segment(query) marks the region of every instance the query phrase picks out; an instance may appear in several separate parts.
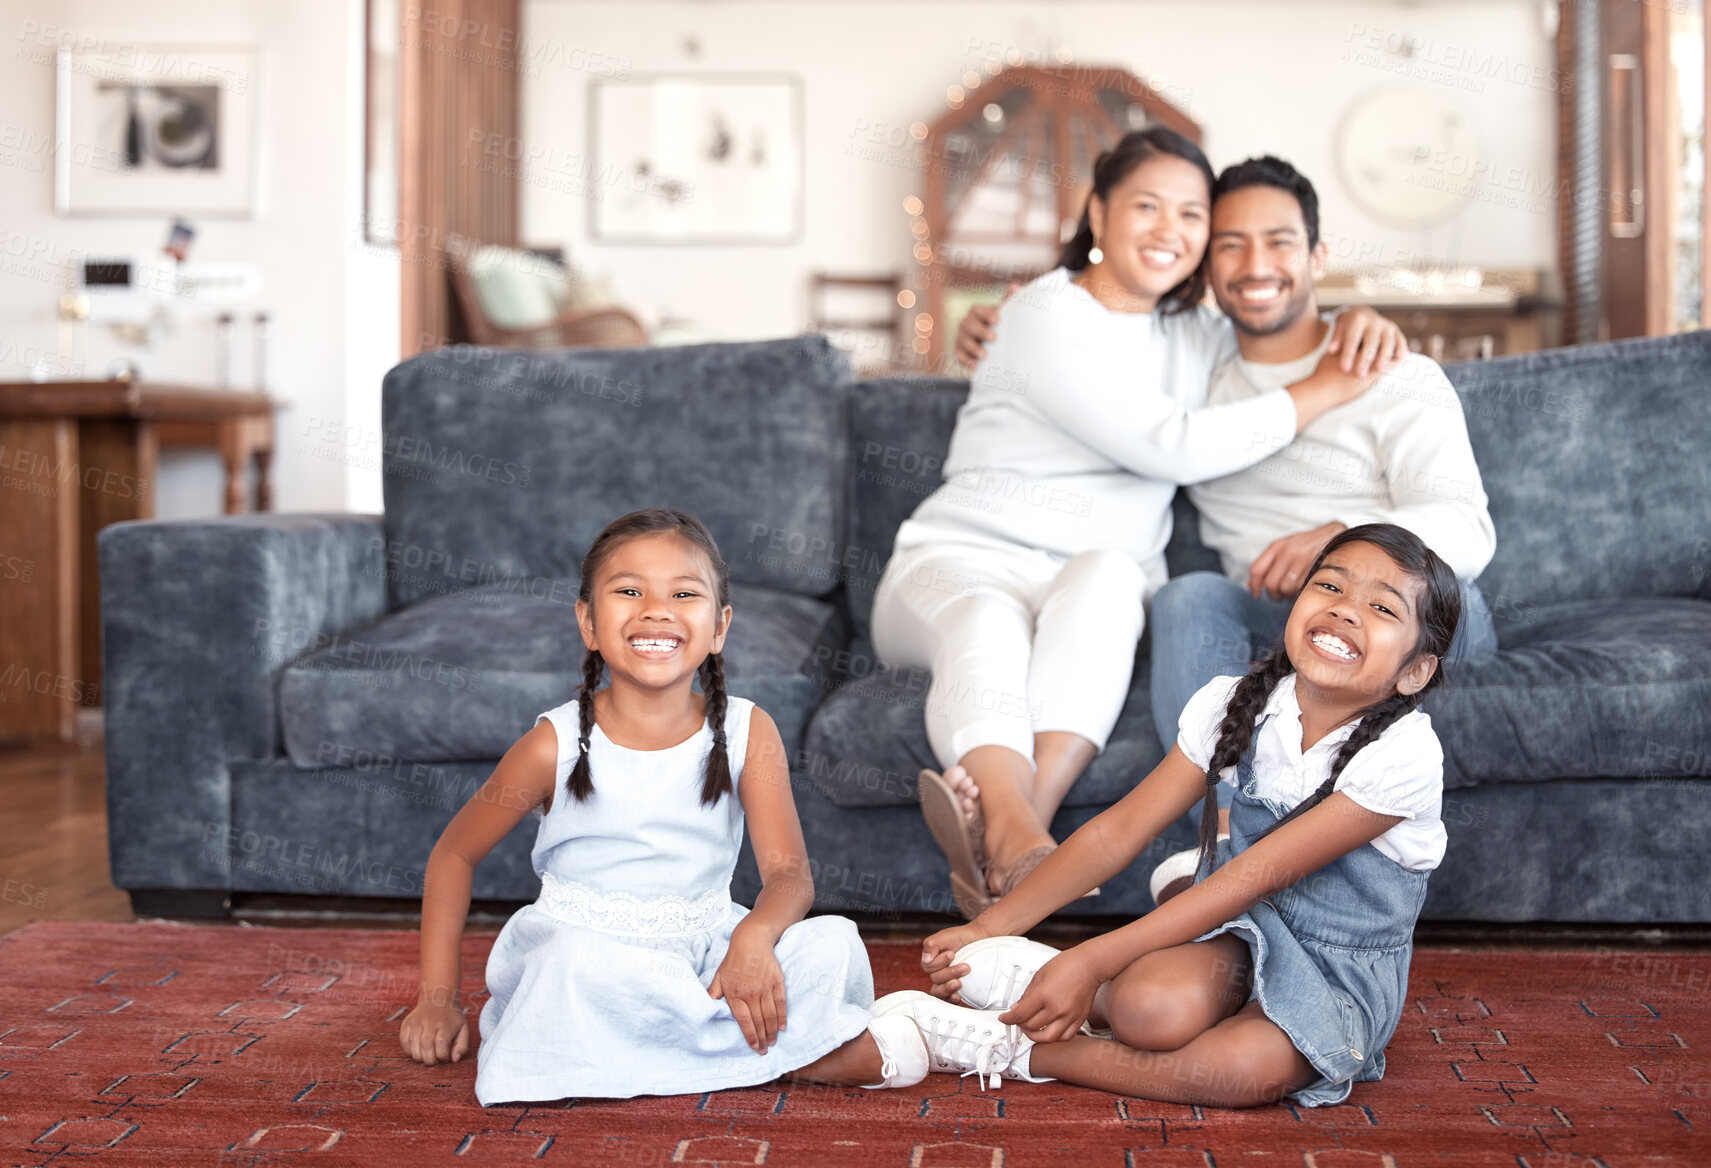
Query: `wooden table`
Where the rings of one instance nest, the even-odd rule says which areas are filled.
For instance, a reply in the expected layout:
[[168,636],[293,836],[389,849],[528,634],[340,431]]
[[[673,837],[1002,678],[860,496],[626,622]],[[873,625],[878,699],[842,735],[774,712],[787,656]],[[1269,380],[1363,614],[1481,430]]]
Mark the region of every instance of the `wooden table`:
[[229,515],[247,510],[250,466],[256,469],[255,509],[270,510],[269,469],[273,452],[275,400],[262,393],[203,389],[150,382],[0,382],[0,740],[50,737],[73,741],[78,707],[100,705],[100,625],[96,533],[111,522],[154,517],[158,451],[163,447],[213,448],[219,452],[226,466],[224,509]]

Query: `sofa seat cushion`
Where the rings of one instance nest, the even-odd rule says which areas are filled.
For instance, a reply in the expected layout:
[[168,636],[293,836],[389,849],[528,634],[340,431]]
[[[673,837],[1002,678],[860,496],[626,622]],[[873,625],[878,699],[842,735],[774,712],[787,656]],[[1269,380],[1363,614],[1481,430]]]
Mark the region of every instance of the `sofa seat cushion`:
[[[414,603],[303,658],[284,670],[280,685],[280,710],[286,753],[298,767],[369,766],[388,760],[424,762],[497,759],[532,726],[536,715],[571,698],[580,682],[584,649],[575,617],[576,581],[560,580],[523,591],[499,586],[446,595]],[[808,716],[822,692],[809,675],[837,628],[834,608],[824,601],[758,586],[732,585],[733,620],[724,651],[728,691],[755,702],[775,719],[788,750],[795,751]]]
[[1445,750],[1445,786],[1578,778],[1662,778],[1711,773],[1711,760],[1700,745],[1711,739],[1711,602],[1691,598],[1639,597],[1623,600],[1593,600],[1531,605],[1503,626],[1501,652],[1464,665],[1426,705]]
[[[924,727],[924,707],[931,673],[924,669],[889,669],[877,664],[870,643],[860,640],[846,653],[840,653],[832,663],[841,675],[839,685],[813,714],[796,766],[798,781],[807,783],[836,805],[844,807],[900,806],[915,803],[918,770],[925,767],[937,768]],[[1143,641],[1123,710],[1108,745],[1069,792],[1065,807],[1102,806],[1121,798],[1162,760],[1163,750],[1154,729],[1150,699],[1150,642]]]

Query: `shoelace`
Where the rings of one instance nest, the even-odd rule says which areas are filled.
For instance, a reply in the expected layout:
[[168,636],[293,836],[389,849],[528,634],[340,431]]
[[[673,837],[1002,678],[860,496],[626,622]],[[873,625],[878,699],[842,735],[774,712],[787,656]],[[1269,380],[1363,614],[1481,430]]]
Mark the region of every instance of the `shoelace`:
[[898,1071],[898,1066],[890,1051],[885,1046],[879,1045],[882,1061],[881,1069],[882,1083],[889,1086],[891,1081]]
[[1019,998],[1022,987],[1022,966],[1018,963],[1013,963],[1006,978],[1006,992],[1001,1001],[1007,1002],[1012,1007]]
[[[1005,1027],[995,1035],[990,1027],[967,1023],[959,1034],[954,1022],[933,1014],[922,1033],[932,1059],[941,1064],[974,1063],[970,1069],[962,1072],[963,1077],[974,1073],[982,1092],[986,1089],[988,1076],[993,1089],[1001,1088],[1001,1071],[1006,1068],[1014,1057],[1015,1042],[1012,1027]],[[945,1049],[954,1043],[962,1048],[957,1056],[951,1056]]]

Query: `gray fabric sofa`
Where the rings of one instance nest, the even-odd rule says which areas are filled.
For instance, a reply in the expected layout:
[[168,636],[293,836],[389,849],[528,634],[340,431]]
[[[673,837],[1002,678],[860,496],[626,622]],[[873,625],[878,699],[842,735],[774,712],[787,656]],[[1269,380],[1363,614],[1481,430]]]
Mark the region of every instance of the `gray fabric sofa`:
[[[536,353],[459,348],[422,355],[391,371],[384,386],[385,515],[268,515],[114,525],[101,533],[111,875],[142,912],[218,914],[242,891],[414,899],[437,833],[537,713],[573,695],[582,652],[573,613],[579,559],[605,522],[640,505],[682,506],[709,523],[732,570],[735,619],[726,650],[731,689],[771,712],[788,746],[821,909],[949,913],[948,873],[915,808],[915,771],[932,763],[920,715],[929,676],[879,665],[867,637],[871,599],[898,525],[935,485],[966,383],[931,377],[852,382],[845,361],[819,337],[781,341],[682,348]],[[1711,333],[1563,350],[1453,367],[1499,535],[1498,555],[1480,581],[1496,617],[1501,651],[1458,672],[1428,706],[1446,750],[1448,857],[1432,881],[1425,916],[1456,921],[1711,922],[1711,915],[1711,534]],[[1143,640],[1128,701],[1111,744],[1072,791],[1053,828],[1068,832],[1132,787],[1162,756],[1147,700],[1149,646]],[[535,897],[528,818],[476,872],[475,897],[519,901]],[[1184,822],[1079,912],[1142,914],[1151,865],[1191,838]],[[1178,497],[1172,572],[1215,566],[1186,502]],[[736,892],[750,899],[758,882],[745,855]],[[368,451],[324,448],[330,463]]]

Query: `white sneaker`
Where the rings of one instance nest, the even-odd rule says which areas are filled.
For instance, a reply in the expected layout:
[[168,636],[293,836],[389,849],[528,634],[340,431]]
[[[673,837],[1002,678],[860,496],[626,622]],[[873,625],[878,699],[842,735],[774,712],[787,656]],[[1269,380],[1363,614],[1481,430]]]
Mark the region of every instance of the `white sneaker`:
[[988,1084],[995,1088],[1000,1087],[1000,1076],[1036,1082],[1052,1081],[1031,1075],[1028,1061],[1034,1044],[1015,1027],[999,1024],[996,1012],[976,1010],[948,1003],[921,991],[899,991],[877,1000],[871,1010],[879,1018],[903,1016],[914,1022],[929,1054],[932,1071],[976,1075],[983,1092]]
[[929,1051],[918,1027],[910,1017],[901,1013],[881,1017],[877,1016],[869,1023],[868,1031],[873,1037],[882,1059],[882,1082],[875,1085],[863,1085],[865,1089],[899,1088],[915,1085],[923,1080],[930,1071]]
[[[1157,906],[1192,885],[1198,872],[1199,851],[1197,847],[1175,853],[1164,860],[1154,869],[1149,882],[1149,891]],[[1220,842],[1229,838],[1228,834],[1221,834],[1217,837]]]
[[968,964],[971,972],[962,978],[958,995],[969,1006],[978,1010],[1007,1011],[1019,1001],[1035,974],[1046,963],[1060,954],[1059,950],[1023,937],[1006,936],[986,938],[966,945],[955,954],[951,964]]

